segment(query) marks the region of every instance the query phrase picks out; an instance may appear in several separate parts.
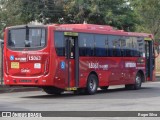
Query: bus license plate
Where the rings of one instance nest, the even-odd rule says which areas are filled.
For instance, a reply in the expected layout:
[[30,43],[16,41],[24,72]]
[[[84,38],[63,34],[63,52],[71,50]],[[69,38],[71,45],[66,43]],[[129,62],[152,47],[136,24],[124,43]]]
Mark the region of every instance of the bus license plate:
[[18,69],[19,69],[19,62],[11,62],[11,68]]

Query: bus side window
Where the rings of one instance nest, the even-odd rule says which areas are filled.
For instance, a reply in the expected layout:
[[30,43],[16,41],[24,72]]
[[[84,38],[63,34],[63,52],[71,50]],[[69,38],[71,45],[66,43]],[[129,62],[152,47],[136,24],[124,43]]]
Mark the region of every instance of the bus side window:
[[80,34],[79,35],[79,50],[80,56],[93,56],[94,54],[94,38],[93,34],[86,34],[82,33]]
[[121,56],[126,56],[126,42],[125,37],[122,37],[120,41],[121,43]]
[[100,57],[107,56],[107,50],[106,47],[107,49],[106,42],[106,36],[104,35],[95,35],[95,56],[96,56]]
[[132,37],[133,49],[133,56],[138,57],[139,57],[139,53],[138,46],[137,37]]
[[65,54],[65,49],[64,40],[64,36],[63,32],[55,32],[55,36],[54,34],[55,41],[54,39],[55,42],[55,46],[57,55],[60,56],[64,56]]
[[131,57],[132,55],[132,49],[133,45],[132,44],[132,38],[130,37],[126,37],[126,57]]
[[138,37],[137,39],[138,49],[140,58],[141,57],[145,57],[145,49],[144,42],[144,38],[140,37]]
[[121,52],[120,49],[121,51],[120,46],[120,39],[119,41],[120,37],[119,36],[115,36],[109,35],[108,39],[109,41],[109,52],[110,56],[112,56],[116,57],[121,56]]

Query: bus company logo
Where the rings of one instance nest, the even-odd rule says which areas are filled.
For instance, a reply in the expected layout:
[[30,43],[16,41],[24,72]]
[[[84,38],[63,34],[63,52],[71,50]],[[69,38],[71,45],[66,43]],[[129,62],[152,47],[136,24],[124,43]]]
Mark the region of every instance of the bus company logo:
[[135,68],[136,67],[136,63],[132,62],[126,62],[125,65],[126,68]]
[[12,61],[14,60],[14,56],[12,54],[10,57],[11,62]]
[[18,57],[20,58],[15,58],[16,61],[26,62],[27,60],[27,58],[23,57]]

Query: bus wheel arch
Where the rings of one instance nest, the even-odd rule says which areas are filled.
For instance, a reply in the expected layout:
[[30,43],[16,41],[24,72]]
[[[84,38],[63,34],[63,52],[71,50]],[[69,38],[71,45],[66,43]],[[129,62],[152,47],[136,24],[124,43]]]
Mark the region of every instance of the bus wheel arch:
[[98,74],[94,71],[90,72],[90,73],[87,78],[86,85],[86,89],[85,90],[87,94],[91,95],[96,93],[98,88],[99,84]]
[[88,76],[87,78],[88,80],[88,77],[92,74],[96,75],[98,82],[97,80],[98,84],[99,87],[99,78],[98,74],[94,71],[91,71]]
[[142,78],[142,82],[145,82],[145,75],[143,71],[141,70],[139,70],[136,75],[139,74],[140,74]]
[[142,81],[143,83],[145,80],[144,74],[142,70],[140,70],[136,73],[135,78],[134,84],[129,84],[125,85],[125,88],[130,90],[134,90],[132,89],[137,90],[141,88]]

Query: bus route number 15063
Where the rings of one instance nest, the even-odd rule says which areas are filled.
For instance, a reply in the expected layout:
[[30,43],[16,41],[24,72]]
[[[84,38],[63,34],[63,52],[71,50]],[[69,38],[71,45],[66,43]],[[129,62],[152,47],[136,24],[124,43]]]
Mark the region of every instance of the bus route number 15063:
[[28,58],[30,61],[41,60],[41,56],[28,56]]

